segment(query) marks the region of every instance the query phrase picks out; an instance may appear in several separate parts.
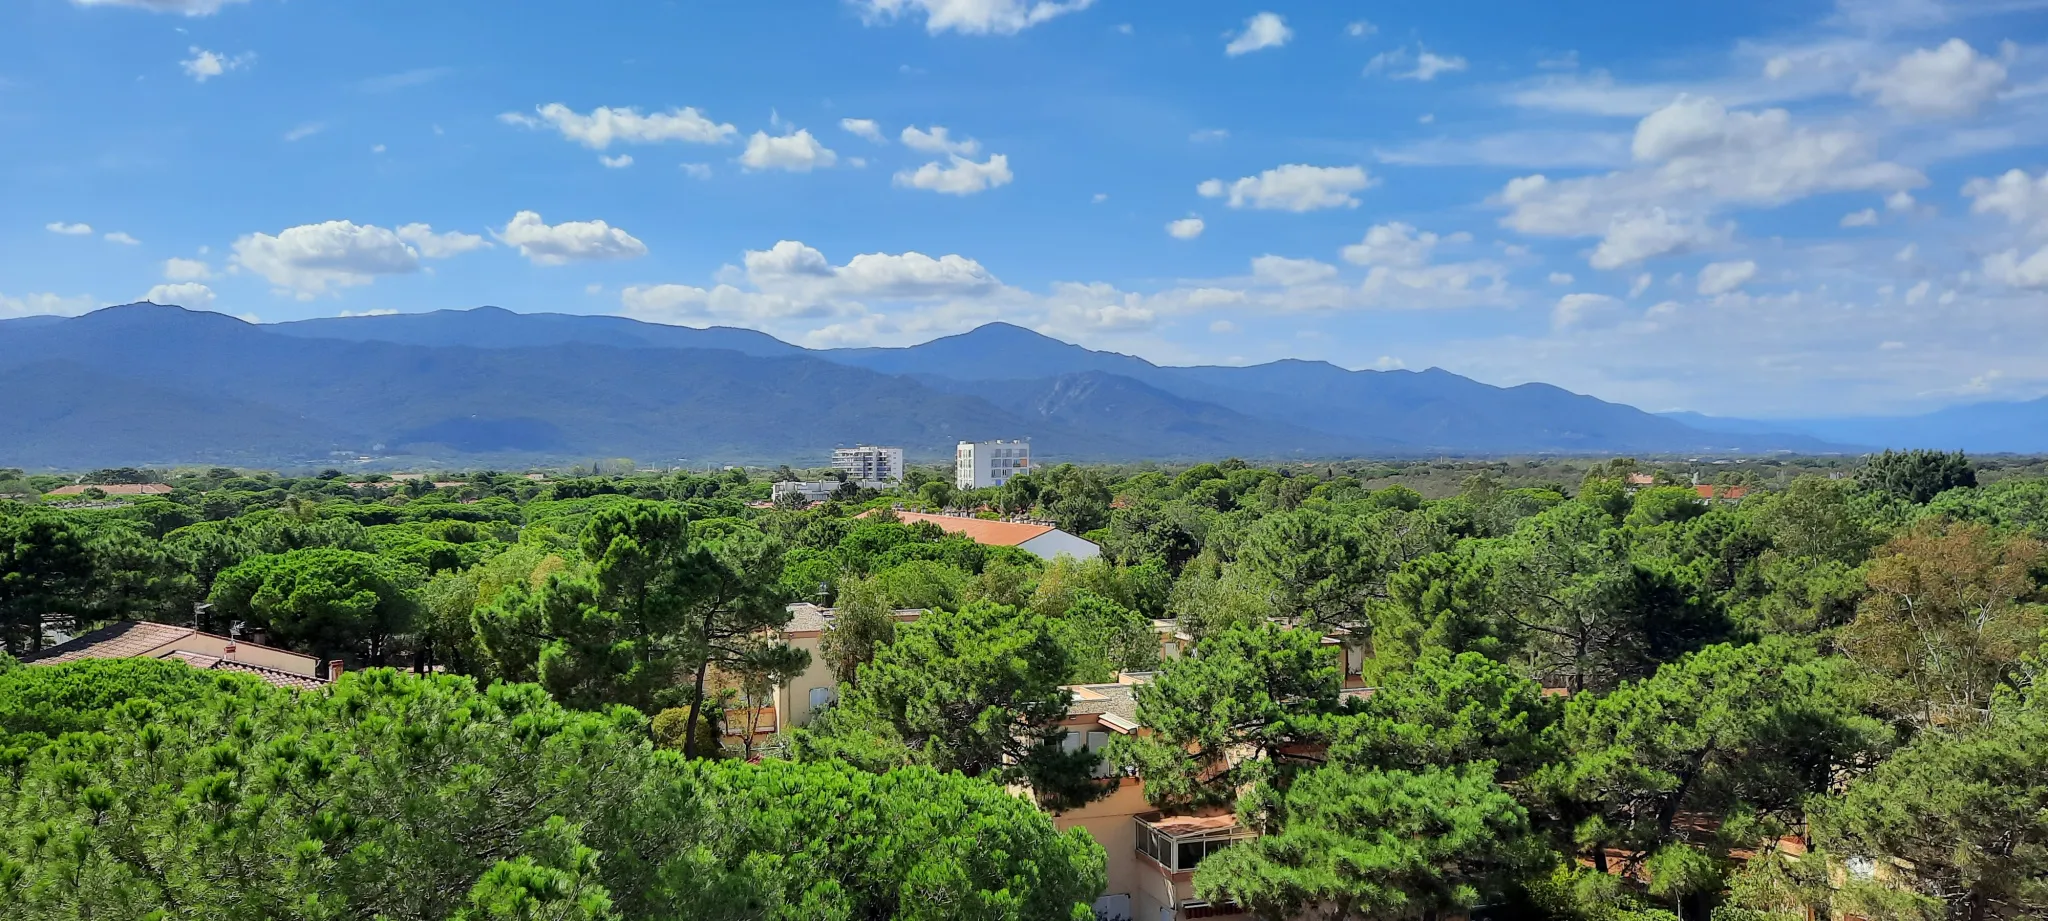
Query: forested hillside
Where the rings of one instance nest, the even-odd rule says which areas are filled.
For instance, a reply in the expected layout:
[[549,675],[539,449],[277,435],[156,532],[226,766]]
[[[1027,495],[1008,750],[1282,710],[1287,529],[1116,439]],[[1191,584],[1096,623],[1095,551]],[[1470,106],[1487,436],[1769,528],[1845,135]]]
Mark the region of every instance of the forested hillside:
[[[1232,814],[1251,835],[1202,860],[1191,883],[1201,897],[1267,918],[1403,919],[1450,912],[1519,919],[2035,918],[2048,909],[2048,688],[2040,684],[2048,618],[2048,479],[1985,478],[1962,455],[1880,454],[1845,478],[1807,476],[1735,494],[1624,459],[1596,465],[1564,489],[1518,486],[1482,472],[1442,499],[1397,486],[1373,490],[1335,468],[1262,468],[1235,461],[1139,472],[1063,465],[972,494],[924,469],[887,494],[849,486],[825,504],[766,503],[767,485],[745,473],[532,478],[490,472],[394,483],[218,470],[95,472],[95,484],[162,480],[166,493],[0,501],[0,620],[8,652],[30,659],[59,630],[140,619],[260,632],[264,641],[348,664],[339,682],[297,693],[158,660],[0,665],[0,916],[11,918],[1088,918],[1110,856],[1082,831],[1056,832],[1052,817],[1136,781],[1158,809]],[[797,599],[837,607],[818,656],[838,681],[837,698],[811,725],[765,741],[721,744],[743,704],[815,663],[783,640]],[[1102,545],[1101,560],[1053,562],[865,511],[896,507],[1036,515]],[[1072,686],[1136,675],[1137,733],[1094,751],[1065,744]],[[1350,690],[1332,636],[1366,637],[1371,654]]]

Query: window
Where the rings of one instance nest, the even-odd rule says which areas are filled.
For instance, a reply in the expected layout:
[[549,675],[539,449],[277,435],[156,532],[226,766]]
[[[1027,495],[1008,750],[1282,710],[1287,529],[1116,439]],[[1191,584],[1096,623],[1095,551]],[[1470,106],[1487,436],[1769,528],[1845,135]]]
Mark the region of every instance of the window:
[[836,696],[835,689],[829,686],[813,688],[809,693],[809,704],[811,709],[815,711],[830,705]]

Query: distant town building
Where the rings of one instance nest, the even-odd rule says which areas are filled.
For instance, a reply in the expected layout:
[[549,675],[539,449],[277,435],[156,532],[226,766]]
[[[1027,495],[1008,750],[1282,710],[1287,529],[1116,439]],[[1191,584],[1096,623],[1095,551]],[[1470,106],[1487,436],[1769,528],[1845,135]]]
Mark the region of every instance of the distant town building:
[[960,489],[976,489],[1003,486],[1012,477],[1032,472],[1029,439],[1007,441],[959,442],[956,449],[956,487]]
[[841,484],[836,481],[810,482],[791,481],[773,483],[771,490],[771,499],[778,501],[790,495],[801,496],[806,502],[821,502],[830,498],[832,494]]
[[834,449],[832,464],[834,468],[845,472],[849,478],[868,488],[885,488],[899,484],[904,476],[903,448],[858,445],[850,448]]
[[[1081,560],[1091,559],[1102,555],[1099,545],[1049,525],[1023,522],[993,520],[962,516],[918,513],[898,510],[894,514],[904,523],[930,523],[949,533],[962,535],[977,543],[989,546],[1013,546],[1049,560],[1065,555]],[[874,512],[865,512],[859,517],[866,517]]]

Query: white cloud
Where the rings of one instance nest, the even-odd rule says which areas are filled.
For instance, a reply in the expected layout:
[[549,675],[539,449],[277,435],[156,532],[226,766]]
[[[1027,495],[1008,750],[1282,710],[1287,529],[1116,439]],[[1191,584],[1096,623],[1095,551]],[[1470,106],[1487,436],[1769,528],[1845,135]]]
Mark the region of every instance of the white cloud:
[[1228,139],[1230,135],[1228,129],[1202,129],[1191,133],[1188,139],[1192,142],[1199,143],[1216,142]]
[[163,305],[174,305],[196,310],[205,310],[210,308],[216,300],[215,292],[207,285],[194,282],[159,284],[153,287],[143,296],[142,300]]
[[1098,204],[1105,202],[1109,199],[1109,195],[1106,193],[1094,193],[1091,198],[1091,203]]
[[281,138],[287,142],[296,142],[320,133],[325,130],[326,124],[319,122],[308,122],[296,126],[285,133]]
[[1429,82],[1444,73],[1462,72],[1468,68],[1468,62],[1462,56],[1445,56],[1436,54],[1419,46],[1415,52],[1402,48],[1379,53],[1369,60],[1364,69],[1364,75],[1386,74],[1393,79]]
[[106,233],[103,237],[106,241],[126,245],[140,245],[140,241],[131,235],[125,232],[117,231]]
[[93,233],[93,228],[87,223],[69,223],[60,221],[46,224],[46,230],[62,235],[89,235]]
[[1735,207],[1773,207],[1819,193],[1858,190],[1894,190],[1919,185],[1925,180],[1915,169],[1873,158],[1868,137],[1847,128],[1821,130],[1795,126],[1782,108],[1755,113],[1729,110],[1712,99],[1683,96],[1641,120],[1631,144],[1633,167],[1601,175],[1554,181],[1540,174],[1510,180],[1497,200],[1510,209],[1502,225],[1524,233],[1548,236],[1603,237],[1591,260],[1597,268],[1615,268],[1658,256],[1693,251],[1726,239],[1734,228],[1709,223],[1715,213]]
[[2045,246],[2022,260],[2019,250],[2010,250],[1987,257],[1983,264],[1984,274],[1993,281],[2010,287],[2036,289],[2048,287],[2048,246]]
[[1902,264],[1910,263],[1914,261],[1918,254],[1917,243],[1909,243],[1894,254],[1894,260]]
[[1888,70],[1863,75],[1856,83],[1856,92],[1872,95],[1885,107],[1913,116],[1949,118],[1973,115],[2005,85],[2008,71],[2002,62],[1981,55],[1965,41],[1956,37],[1933,49],[1918,49],[1903,56]]
[[879,125],[875,120],[865,119],[844,118],[839,122],[842,129],[857,136],[875,143],[886,143],[886,139],[881,130]]
[[1411,225],[1401,222],[1391,222],[1370,227],[1361,242],[1343,247],[1340,253],[1345,260],[1357,265],[1408,268],[1419,267],[1430,263],[1434,251],[1440,242],[1464,243],[1470,240],[1469,235],[1460,232],[1444,238],[1433,232],[1419,231]]
[[248,0],[71,0],[75,4],[81,6],[109,6],[141,9],[153,12],[174,13],[192,17],[212,15],[227,5]]
[[629,167],[634,163],[634,159],[631,155],[621,154],[616,156],[610,155],[600,155],[599,162],[607,168],[620,169]]
[[1548,277],[1549,283],[1560,286],[1574,284],[1575,278],[1572,274],[1563,272],[1551,272]]
[[946,154],[964,157],[971,157],[979,154],[980,146],[977,140],[969,139],[956,141],[949,137],[948,129],[935,125],[927,132],[912,126],[905,127],[899,136],[902,143],[910,149],[928,153]]
[[99,302],[88,296],[62,296],[51,293],[32,293],[16,297],[0,293],[0,317],[36,316],[40,315],[73,316],[87,312],[99,306]]
[[385,153],[387,149],[386,145],[380,143],[372,146],[371,151],[375,154],[381,154]]
[[1622,301],[1607,295],[1583,293],[1564,294],[1552,310],[1552,325],[1559,330],[1588,324],[1619,311],[1622,306]]
[[629,286],[621,291],[621,305],[627,315],[646,321],[676,325],[705,326],[720,322],[763,323],[793,318],[827,316],[830,311],[781,297],[742,290],[729,285],[719,285],[709,289],[677,284],[663,284],[650,286]]
[[255,61],[254,53],[244,53],[231,57],[195,46],[188,49],[193,58],[181,60],[180,64],[185,73],[197,82],[204,83],[209,79],[247,66]]
[[743,257],[748,279],[765,292],[806,296],[812,299],[847,297],[878,297],[902,299],[950,296],[990,290],[1000,286],[1000,281],[977,261],[952,253],[935,259],[915,251],[898,254],[877,253],[856,255],[844,266],[832,266],[820,251],[796,241],[782,241],[766,251],[750,251]]
[[1706,265],[1699,271],[1697,291],[1703,296],[1716,296],[1735,290],[1755,277],[1758,267],[1754,261],[1745,260],[1738,262],[1719,262]]
[[191,282],[208,280],[214,276],[210,266],[206,261],[173,257],[164,262],[164,279],[173,282]]
[[1901,190],[1890,194],[1885,200],[1887,210],[1897,212],[1913,210],[1917,203],[1915,197],[1907,191]]
[[1169,235],[1177,239],[1188,240],[1198,238],[1204,231],[1206,226],[1204,221],[1198,217],[1188,217],[1169,222],[1166,226],[1166,230]]
[[1637,275],[1630,285],[1629,298],[1638,297],[1648,290],[1654,281],[1650,273],[1642,273]]
[[2048,170],[2037,177],[2031,177],[2022,170],[2013,169],[1994,179],[1972,178],[1963,187],[1963,194],[1972,199],[1971,211],[1977,214],[1994,213],[2003,215],[2013,225],[2041,223],[2048,227]]
[[1297,259],[1271,255],[1263,255],[1253,259],[1251,265],[1254,280],[1261,284],[1290,287],[1324,282],[1336,276],[1338,271],[1336,267],[1314,259]]
[[520,211],[496,236],[502,241],[518,248],[521,254],[536,265],[553,266],[582,261],[615,260],[637,258],[648,254],[647,246],[625,231],[598,220],[547,225],[538,212]]
[[1351,194],[1377,185],[1377,180],[1360,166],[1320,167],[1298,164],[1287,164],[1262,172],[1258,176],[1241,178],[1227,185],[1221,179],[1210,179],[1200,184],[1197,190],[1203,197],[1226,198],[1230,207],[1301,212],[1334,207],[1357,207],[1360,201]]
[[1235,34],[1225,48],[1226,55],[1233,57],[1264,49],[1284,46],[1293,36],[1292,30],[1286,25],[1283,17],[1273,12],[1259,12],[1246,20],[1242,30]]
[[1839,226],[1847,228],[1874,226],[1880,221],[1876,210],[1872,208],[1866,208],[1859,211],[1850,213],[1841,218]]
[[713,174],[711,166],[703,163],[686,163],[679,164],[680,169],[686,174],[693,178],[701,180],[709,180]]
[[823,145],[806,130],[800,130],[776,138],[758,130],[751,137],[745,150],[738,159],[742,166],[752,170],[774,169],[795,172],[809,172],[814,169],[829,167],[837,162],[837,154]]
[[634,108],[599,107],[586,114],[581,114],[560,103],[550,103],[536,107],[538,118],[521,113],[506,113],[499,116],[502,122],[529,128],[552,127],[568,139],[594,150],[604,150],[614,143],[651,144],[675,141],[702,144],[721,144],[732,140],[739,132],[733,125],[714,122],[694,107],[673,108],[668,111],[644,115]]
[[900,171],[892,178],[896,186],[936,191],[943,194],[968,195],[1010,183],[1014,177],[1008,166],[1006,155],[994,154],[986,162],[978,163],[957,155],[949,157],[950,165],[944,166],[936,162],[927,163],[913,171]]
[[423,223],[410,223],[399,227],[394,231],[398,237],[414,247],[421,257],[429,259],[443,259],[479,249],[489,248],[493,245],[480,235],[457,232],[435,234],[430,225]]
[[1382,355],[1375,360],[1372,366],[1375,370],[1384,371],[1404,370],[1407,366],[1406,361],[1394,356]]
[[905,15],[922,14],[925,18],[927,31],[934,35],[948,31],[977,35],[995,34],[1010,35],[1065,14],[1081,11],[1091,7],[1094,0],[853,0],[869,24],[891,21]]
[[1238,325],[1228,320],[1216,320],[1209,324],[1209,331],[1216,334],[1226,335],[1233,334],[1239,331]]
[[1370,37],[1379,31],[1375,24],[1366,20],[1357,20],[1347,24],[1345,31],[1348,36],[1356,38]]
[[1932,290],[1931,282],[1923,280],[1918,283],[1908,290],[1904,298],[1906,305],[1915,306],[1922,302]]
[[371,284],[378,276],[405,274],[419,271],[419,254],[392,230],[372,225],[357,225],[347,220],[291,227],[274,236],[259,233],[243,236],[234,243],[233,264],[263,277],[277,287],[307,299],[347,287]]

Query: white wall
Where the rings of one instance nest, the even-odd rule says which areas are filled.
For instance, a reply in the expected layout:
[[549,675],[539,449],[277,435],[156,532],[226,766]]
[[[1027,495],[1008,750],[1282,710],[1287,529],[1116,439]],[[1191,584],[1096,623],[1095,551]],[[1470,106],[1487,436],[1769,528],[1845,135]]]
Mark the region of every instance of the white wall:
[[1018,545],[1022,549],[1049,560],[1061,555],[1068,555],[1080,560],[1094,559],[1102,554],[1099,546],[1091,542],[1061,530],[1056,529]]

